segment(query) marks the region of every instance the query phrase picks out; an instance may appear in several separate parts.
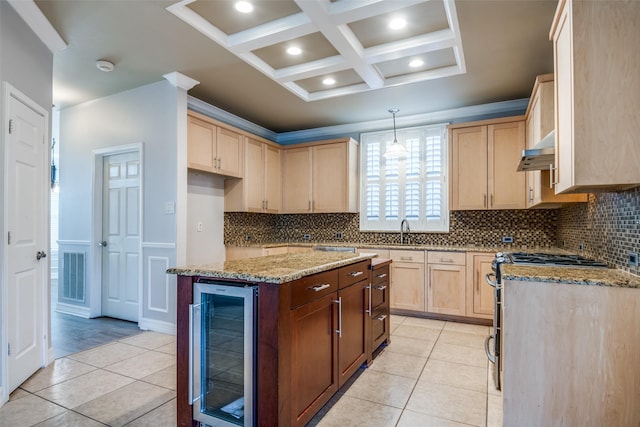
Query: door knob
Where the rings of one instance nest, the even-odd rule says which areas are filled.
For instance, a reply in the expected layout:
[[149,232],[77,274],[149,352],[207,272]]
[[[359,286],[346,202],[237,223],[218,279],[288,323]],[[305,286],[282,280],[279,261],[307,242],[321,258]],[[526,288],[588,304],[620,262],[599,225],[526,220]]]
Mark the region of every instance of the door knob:
[[107,247],[107,243],[106,241],[102,241],[98,243],[98,246],[103,247]]
[[43,251],[38,251],[36,255],[36,259],[39,261],[41,259],[46,257],[48,255]]

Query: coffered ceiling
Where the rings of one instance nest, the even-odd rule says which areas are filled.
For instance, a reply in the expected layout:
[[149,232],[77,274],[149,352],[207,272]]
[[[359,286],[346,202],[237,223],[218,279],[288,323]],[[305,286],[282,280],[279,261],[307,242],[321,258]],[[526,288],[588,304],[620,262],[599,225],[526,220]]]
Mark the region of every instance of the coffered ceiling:
[[[244,14],[235,11],[233,0],[90,0],[36,0],[36,4],[69,47],[54,54],[54,101],[58,109],[162,80],[162,75],[177,71],[201,82],[188,92],[199,99],[276,132],[283,132],[389,118],[388,108],[399,108],[398,118],[528,97],[536,75],[552,72],[552,48],[548,35],[557,0],[253,0],[254,13]],[[94,64],[101,58],[115,63],[115,70],[109,73],[100,72]],[[406,27],[394,30],[389,28],[390,20],[398,17],[406,19]],[[301,49],[300,55],[288,55],[285,50],[294,46]],[[423,63],[411,68],[409,62],[418,59]],[[323,83],[327,77],[335,80],[331,86]]]

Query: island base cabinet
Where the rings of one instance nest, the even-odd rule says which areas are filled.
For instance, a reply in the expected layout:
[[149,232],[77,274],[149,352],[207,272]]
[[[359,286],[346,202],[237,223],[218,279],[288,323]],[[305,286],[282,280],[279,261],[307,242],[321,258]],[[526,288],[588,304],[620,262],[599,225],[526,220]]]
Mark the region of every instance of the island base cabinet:
[[336,302],[337,295],[333,293],[291,311],[291,367],[291,402],[293,414],[291,425],[305,425],[338,389],[338,372],[335,365],[338,354],[338,306]]
[[365,280],[340,290],[339,295],[340,312],[338,328],[339,327],[338,367],[339,373],[339,388],[366,362],[367,354],[368,316],[366,312],[368,309],[368,299],[369,283]]

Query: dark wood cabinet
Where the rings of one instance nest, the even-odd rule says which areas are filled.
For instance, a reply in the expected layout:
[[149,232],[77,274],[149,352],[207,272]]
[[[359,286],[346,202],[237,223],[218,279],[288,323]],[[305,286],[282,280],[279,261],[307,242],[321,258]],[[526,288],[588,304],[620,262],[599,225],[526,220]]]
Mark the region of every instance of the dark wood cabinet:
[[369,283],[367,274],[362,280],[338,291],[338,297],[340,304],[341,324],[338,325],[340,332],[338,342],[338,358],[339,386],[341,386],[367,361],[369,320],[368,309],[368,295]]
[[371,363],[374,352],[383,344],[387,345],[390,344],[390,319],[389,315],[390,288],[390,283],[389,276],[391,260],[385,259],[375,259],[371,266],[371,287],[370,292],[371,298],[370,335],[370,345],[369,358],[368,362]]
[[338,354],[338,336],[336,332],[338,325],[338,312],[339,308],[336,302],[336,292],[291,310],[291,383],[292,425],[305,425],[338,389],[338,372],[336,368],[336,361]]

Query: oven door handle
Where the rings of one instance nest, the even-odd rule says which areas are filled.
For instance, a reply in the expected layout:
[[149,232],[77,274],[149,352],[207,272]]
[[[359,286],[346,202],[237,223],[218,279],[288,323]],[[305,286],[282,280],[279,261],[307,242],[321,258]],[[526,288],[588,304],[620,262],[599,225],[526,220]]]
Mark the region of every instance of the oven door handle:
[[491,335],[486,337],[484,344],[485,348],[485,352],[490,362],[494,364],[496,363],[496,359],[495,355],[491,353],[490,348],[490,341],[494,339],[494,335]]
[[491,277],[496,278],[495,273],[491,272],[491,273],[486,274],[485,279],[487,283],[491,286],[495,288],[497,285],[497,281],[493,280],[491,280]]

